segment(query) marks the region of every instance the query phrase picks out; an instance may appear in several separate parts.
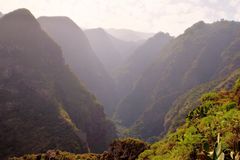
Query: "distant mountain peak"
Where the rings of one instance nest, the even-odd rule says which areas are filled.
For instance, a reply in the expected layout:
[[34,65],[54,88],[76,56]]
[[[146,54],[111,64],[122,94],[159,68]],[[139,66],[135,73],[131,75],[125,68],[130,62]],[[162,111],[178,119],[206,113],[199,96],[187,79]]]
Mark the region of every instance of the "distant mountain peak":
[[[37,19],[40,24],[44,24],[53,25],[53,23],[56,25],[60,25],[60,26],[64,25],[65,27],[67,26],[73,28],[71,29],[75,28],[77,30],[82,30],[72,19],[66,16],[52,16],[50,17],[46,16],[42,16]],[[43,25],[42,27],[44,27]]]
[[28,21],[33,20],[31,21],[36,21],[34,16],[33,15],[28,9],[22,8],[20,9],[18,9],[13,11],[9,13],[4,16],[4,19],[12,20],[16,20],[18,18],[25,21],[28,20]]
[[7,14],[6,14],[2,17],[1,22],[2,24],[7,23],[8,25],[10,24],[13,28],[14,26],[19,28],[32,27],[32,26],[40,28],[40,26],[39,24],[32,13],[28,10],[24,8],[22,8],[13,11]]
[[164,36],[162,35],[170,36],[170,34],[169,33],[161,32],[161,31],[157,33],[153,36]]
[[102,36],[107,37],[107,35],[106,31],[102,28],[98,27],[100,28],[93,28],[85,30],[85,32],[87,35],[92,34],[90,35],[95,34],[93,35],[97,34]]
[[52,17],[46,16],[42,16],[37,19],[41,21],[42,20],[47,20],[51,19],[51,21],[56,21],[54,22],[59,21],[72,21],[69,17],[65,16],[50,16]]
[[190,28],[186,29],[185,33],[189,32],[193,32],[197,30],[201,30],[207,25],[204,21],[200,21],[196,23],[191,26]]
[[167,39],[171,38],[170,39],[175,37],[172,37],[169,33],[159,32],[157,33],[152,37],[149,38],[149,40],[154,39],[158,40],[167,38]]
[[126,41],[140,41],[145,40],[153,36],[155,34],[153,33],[148,33],[136,31],[131,30],[127,29],[117,29],[109,28],[111,29],[106,29],[106,33],[107,32],[113,36],[119,39]]
[[92,30],[105,31],[103,28],[99,27],[95,28],[90,28],[85,30]]

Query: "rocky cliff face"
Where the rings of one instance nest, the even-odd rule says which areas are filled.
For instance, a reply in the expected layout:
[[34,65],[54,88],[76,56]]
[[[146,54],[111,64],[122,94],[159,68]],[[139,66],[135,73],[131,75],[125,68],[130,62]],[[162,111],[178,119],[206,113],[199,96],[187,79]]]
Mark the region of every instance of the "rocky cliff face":
[[94,151],[98,152],[104,150],[107,145],[115,135],[114,126],[105,117],[102,106],[96,102],[95,97],[88,92],[65,64],[60,47],[42,30],[39,24],[32,14],[27,9],[20,9],[5,15],[0,21],[0,129],[0,155],[1,159],[14,155],[20,155],[31,152],[31,153],[42,152],[47,150],[56,148],[73,152],[83,152]]

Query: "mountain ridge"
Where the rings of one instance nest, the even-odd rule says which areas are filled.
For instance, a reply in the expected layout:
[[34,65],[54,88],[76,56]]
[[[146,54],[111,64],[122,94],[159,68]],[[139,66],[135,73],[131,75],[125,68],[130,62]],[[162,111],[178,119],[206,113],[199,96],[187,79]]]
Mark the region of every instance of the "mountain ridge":
[[87,38],[84,33],[79,26],[73,22],[70,18],[66,17],[39,17],[38,20],[45,31],[62,47],[63,51],[64,58],[66,59],[66,62],[78,77],[86,86],[90,91],[96,95],[96,96],[105,107],[105,111],[109,116],[114,108],[115,100],[115,85],[113,80],[107,72],[102,64],[99,59],[94,52]]
[[109,28],[111,29],[107,29],[105,30],[113,36],[119,39],[127,41],[139,41],[146,40],[154,35],[154,33],[148,33],[137,31],[136,31],[129,29],[119,29]]
[[[96,98],[86,90],[77,78],[65,64],[61,49],[41,28],[39,24],[32,14],[27,9],[22,9],[11,12],[0,19],[0,68],[1,72],[0,79],[0,97],[1,95],[0,108],[0,143],[1,152],[0,155],[1,159],[5,159],[9,156],[20,155],[30,152],[35,153],[57,148],[74,152],[86,152],[90,151],[99,152],[103,150],[115,135],[114,127],[111,122],[106,119],[102,106],[96,102]],[[16,23],[16,18],[22,20]]]
[[123,59],[121,55],[115,47],[112,42],[110,38],[110,36],[104,29],[100,28],[97,28],[93,29],[88,29],[84,31],[93,49],[97,56],[100,60],[104,66],[105,68],[111,76],[112,78],[114,72],[122,63]]
[[119,92],[119,97],[125,98],[124,97],[124,95],[127,96],[140,78],[144,72],[154,61],[158,56],[158,53],[174,38],[167,33],[159,32],[145,42],[137,48],[136,49],[134,53],[126,60],[123,67],[119,69],[119,72],[116,77],[116,81]]
[[[125,124],[130,125],[134,124],[140,128],[139,133],[145,137],[156,136],[164,130],[164,126],[160,125],[164,123],[163,117],[171,106],[172,101],[187,90],[198,84],[200,84],[216,78],[221,75],[221,71],[223,64],[221,54],[231,43],[237,37],[239,28],[240,26],[238,22],[225,21],[221,21],[211,24],[207,24],[203,22],[199,22],[194,25],[185,31],[185,33],[176,38],[161,51],[162,56],[158,58],[154,64],[144,73],[142,78],[138,83],[132,93],[125,100],[121,105],[125,105],[125,111],[123,108],[121,113],[126,112],[126,109],[130,110],[128,117],[132,118],[130,123],[125,120]],[[144,130],[147,130],[149,133],[145,135]],[[234,61],[237,66],[239,61]],[[133,107],[137,105],[137,109]],[[134,111],[140,112],[138,114]],[[159,124],[156,126],[152,124]],[[227,71],[231,73],[231,70]]]

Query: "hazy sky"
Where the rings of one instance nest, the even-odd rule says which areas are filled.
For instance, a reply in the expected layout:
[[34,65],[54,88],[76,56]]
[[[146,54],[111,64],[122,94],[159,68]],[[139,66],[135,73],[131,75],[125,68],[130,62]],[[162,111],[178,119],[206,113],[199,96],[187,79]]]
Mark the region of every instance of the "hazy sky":
[[0,11],[6,13],[18,8],[28,8],[36,17],[44,15],[50,16],[63,15],[68,16],[74,20],[78,25],[84,28],[92,28],[96,27],[111,28],[124,28],[147,32],[156,32],[161,31],[168,32],[173,35],[177,35],[184,32],[183,31],[188,27],[198,21],[203,20],[207,22],[210,22],[218,20],[222,18],[230,20],[240,20],[240,0],[0,0]]

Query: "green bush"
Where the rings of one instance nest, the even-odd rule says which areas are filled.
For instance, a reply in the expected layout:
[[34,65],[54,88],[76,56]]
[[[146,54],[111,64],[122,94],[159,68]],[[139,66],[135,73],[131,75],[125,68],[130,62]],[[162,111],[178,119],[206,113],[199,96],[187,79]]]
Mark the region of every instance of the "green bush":
[[237,103],[235,102],[229,102],[221,106],[221,109],[225,111],[228,111],[236,107],[237,105]]
[[[213,155],[210,156],[209,151],[215,151],[214,159],[220,159],[223,157],[222,151],[231,151],[236,150],[235,143],[239,141],[240,121],[240,111],[237,106],[237,102],[240,95],[235,93],[237,88],[239,88],[240,81],[239,79],[233,89],[228,91],[224,94],[213,92],[208,93],[203,95],[201,99],[202,104],[196,108],[188,114],[186,123],[184,124],[172,133],[170,133],[164,138],[160,141],[151,145],[150,150],[146,150],[139,156],[139,160],[177,160],[198,159],[213,159]],[[219,132],[221,135],[221,141],[218,140],[217,146],[216,143]],[[235,151],[234,154],[236,155],[239,153]]]
[[219,97],[219,95],[215,92],[211,92],[204,94],[201,98],[201,102],[210,101],[216,101]]
[[234,86],[234,91],[239,91],[240,89],[240,77],[236,82]]

